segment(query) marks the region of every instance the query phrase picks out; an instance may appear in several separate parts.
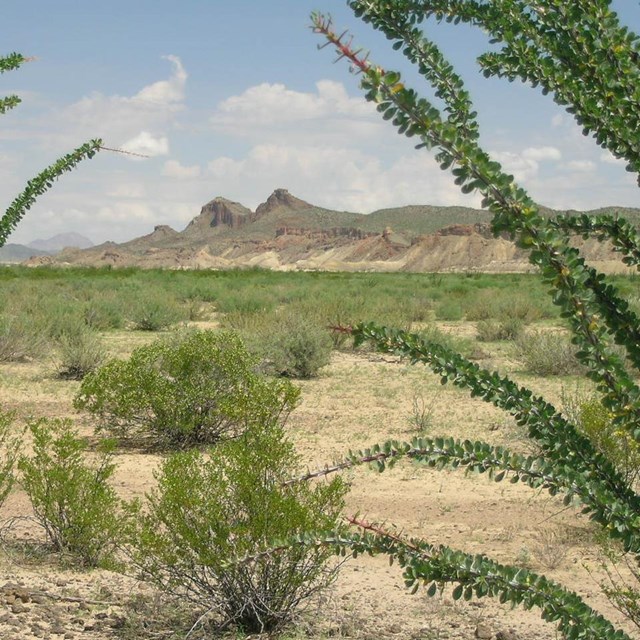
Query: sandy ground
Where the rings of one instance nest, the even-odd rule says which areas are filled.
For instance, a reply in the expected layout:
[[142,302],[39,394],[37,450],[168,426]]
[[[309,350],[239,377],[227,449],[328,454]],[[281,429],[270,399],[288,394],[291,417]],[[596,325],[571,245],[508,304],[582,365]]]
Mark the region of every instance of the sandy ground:
[[[348,473],[351,486],[346,511],[372,522],[392,524],[403,533],[540,571],[574,590],[613,621],[622,621],[602,595],[593,528],[572,509],[565,509],[559,500],[511,483],[496,483],[482,476],[447,471],[439,472],[403,463],[381,475],[364,467]],[[409,439],[420,433],[412,422],[414,402],[430,410],[427,433],[483,440],[525,451],[530,445],[512,421],[502,413],[450,386],[441,386],[438,379],[422,367],[410,366],[393,357],[340,351],[317,379],[300,383],[303,399],[286,424],[305,465],[313,470],[341,457],[350,449],[360,449],[387,439]],[[11,495],[0,514],[3,523],[18,517],[9,530],[5,527],[0,555],[0,638],[11,640],[38,638],[184,638],[187,632],[170,635],[171,608],[158,600],[152,588],[130,577],[99,570],[88,572],[74,569],[72,560],[53,556],[42,544],[43,534],[31,519],[27,497],[19,488]],[[315,637],[339,636],[363,638],[396,637],[434,639],[478,637],[527,640],[556,639],[555,627],[542,622],[537,611],[513,610],[489,599],[454,603],[449,591],[430,599],[422,590],[412,596],[404,589],[399,569],[382,557],[347,561],[331,594],[304,614],[292,635],[309,634]],[[71,416],[83,433],[92,434],[91,417],[73,412],[71,402],[78,383],[56,380],[51,362],[0,364],[0,403],[24,416]],[[153,471],[160,457],[139,451],[119,451],[115,486],[123,497],[139,496],[153,486]],[[531,379],[521,375],[504,344],[482,345],[482,365],[507,369],[556,403],[563,387],[575,390],[575,380]],[[122,332],[108,337],[113,354],[121,355],[154,336]],[[441,324],[445,331],[474,336],[473,324]]]

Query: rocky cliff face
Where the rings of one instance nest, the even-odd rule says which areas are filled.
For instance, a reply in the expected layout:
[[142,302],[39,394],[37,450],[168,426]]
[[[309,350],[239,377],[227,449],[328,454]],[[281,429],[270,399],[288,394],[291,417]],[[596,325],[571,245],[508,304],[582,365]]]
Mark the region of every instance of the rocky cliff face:
[[231,201],[221,197],[218,197],[203,206],[199,215],[192,220],[182,233],[186,236],[205,236],[210,235],[212,230],[218,228],[224,228],[237,229],[249,222],[252,221],[253,212],[239,203]]
[[255,215],[256,220],[271,212],[286,209],[299,211],[312,208],[312,205],[290,194],[288,189],[278,188],[269,196],[267,200],[256,208]]

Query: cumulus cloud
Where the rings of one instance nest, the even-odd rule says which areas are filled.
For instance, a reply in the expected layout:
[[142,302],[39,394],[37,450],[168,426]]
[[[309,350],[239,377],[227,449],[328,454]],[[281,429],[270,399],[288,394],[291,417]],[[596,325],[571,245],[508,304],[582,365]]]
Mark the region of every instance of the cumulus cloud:
[[156,136],[146,131],[141,132],[121,145],[122,150],[132,153],[152,157],[163,155],[168,155],[169,151],[169,146],[168,139],[164,136]]
[[596,164],[589,160],[575,160],[567,163],[566,166],[569,170],[579,172],[593,172],[596,168]]
[[350,97],[342,83],[329,80],[322,80],[316,83],[317,92],[313,93],[300,92],[288,88],[283,84],[263,83],[249,88],[240,95],[227,98],[220,103],[211,118],[211,123],[216,127],[236,126],[250,123],[261,126],[283,124],[312,120],[339,115],[346,115],[350,117],[369,116],[375,110],[361,98]]
[[543,147],[529,147],[524,149],[522,156],[527,159],[538,161],[553,160],[557,160],[561,159],[562,155],[561,151],[557,148],[552,146],[545,146]]
[[[185,87],[188,76],[179,58],[175,56],[163,56],[171,65],[171,74],[168,79],[158,81],[142,87],[138,92],[130,96],[110,95],[94,92],[69,105],[48,114],[37,131],[37,142],[48,147],[58,147],[66,150],[80,141],[101,136],[107,146],[122,147],[146,131],[156,140],[160,140],[173,127],[180,112],[184,109]],[[158,147],[152,144],[150,150],[153,155],[158,155]],[[32,135],[36,129],[31,129]]]
[[169,79],[156,82],[141,89],[131,100],[138,103],[149,103],[157,105],[164,105],[180,103],[184,100],[185,94],[184,90],[188,76],[179,57],[172,55],[167,55],[161,57],[172,63],[173,69],[173,74]]
[[173,160],[167,160],[163,166],[162,175],[171,178],[179,180],[184,180],[198,178],[202,172],[199,165],[186,166],[182,165],[179,161]]
[[249,88],[240,95],[231,96],[218,104],[209,121],[214,131],[220,133],[250,140],[254,144],[273,142],[294,142],[308,144],[323,144],[342,145],[346,139],[353,144],[375,145],[393,138],[393,130],[381,120],[374,107],[359,96],[350,97],[342,83],[329,80],[322,80],[316,83],[316,92],[302,92],[290,89],[283,84],[263,83]]
[[525,182],[537,176],[539,171],[539,162],[533,158],[524,156],[523,154],[506,151],[490,152],[490,156],[499,162],[506,173],[512,174],[517,182]]

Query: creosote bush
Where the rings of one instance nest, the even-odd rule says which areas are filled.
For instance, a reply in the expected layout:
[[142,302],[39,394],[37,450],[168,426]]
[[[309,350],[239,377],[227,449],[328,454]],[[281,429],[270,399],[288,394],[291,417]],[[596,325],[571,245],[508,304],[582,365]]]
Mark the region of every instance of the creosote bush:
[[100,335],[95,331],[85,326],[81,326],[77,329],[63,333],[58,340],[58,358],[56,364],[57,375],[62,379],[80,380],[103,364],[107,357],[106,349]]
[[84,379],[74,402],[76,408],[89,411],[99,419],[99,429],[119,438],[147,436],[160,445],[181,447],[215,443],[222,439],[236,437],[255,423],[274,424],[286,418],[298,400],[299,392],[290,382],[270,379],[256,372],[256,361],[250,356],[238,335],[232,332],[204,331],[187,331],[136,349],[127,361],[112,360]]
[[175,300],[167,297],[166,295],[145,293],[141,293],[136,298],[127,316],[132,325],[133,329],[144,331],[158,331],[166,329],[179,322],[187,319],[188,315]]
[[522,337],[524,329],[523,323],[520,319],[514,318],[508,318],[504,320],[495,320],[491,319],[479,321],[476,326],[477,335],[477,339],[484,342],[501,341],[516,341]]
[[336,565],[327,563],[332,552],[322,548],[291,548],[277,554],[237,561],[278,540],[283,540],[304,532],[328,530],[337,524],[346,488],[340,480],[315,485],[286,482],[298,462],[292,443],[288,441],[279,425],[256,423],[237,438],[220,443],[207,456],[193,450],[175,454],[166,459],[156,476],[158,486],[149,494],[144,510],[139,503],[131,508],[138,513],[138,528],[133,540],[133,560],[145,576],[166,591],[187,599],[215,615],[217,622],[251,633],[271,632],[282,628],[306,599],[330,584],[335,575]]
[[34,325],[31,318],[25,314],[7,315],[0,316],[0,362],[19,362],[31,359],[42,358],[47,351],[47,342],[41,331]]
[[575,357],[576,348],[565,334],[553,331],[538,330],[523,333],[516,342],[517,352],[524,365],[525,370],[529,373],[541,376],[549,376],[578,375],[584,373],[584,368]]
[[281,314],[279,318],[275,317],[275,322],[262,336],[262,343],[259,350],[262,354],[264,371],[270,374],[284,377],[302,379],[309,379],[317,376],[321,368],[329,364],[332,348],[332,340],[327,330],[293,314]]
[[42,419],[28,425],[33,439],[33,456],[21,456],[18,464],[21,474],[21,483],[32,504],[36,519],[46,532],[48,540],[56,551],[71,554],[79,559],[84,565],[94,567],[100,564],[110,565],[117,544],[126,525],[120,509],[120,502],[109,481],[115,470],[112,453],[112,444],[105,442],[96,463],[90,465],[85,458],[87,450],[85,442],[79,438],[68,420]]

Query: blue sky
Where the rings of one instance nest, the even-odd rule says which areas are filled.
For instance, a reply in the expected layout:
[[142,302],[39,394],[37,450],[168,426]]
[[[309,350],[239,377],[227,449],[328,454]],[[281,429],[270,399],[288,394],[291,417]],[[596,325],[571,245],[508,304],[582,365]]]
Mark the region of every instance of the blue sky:
[[[26,181],[53,160],[88,139],[102,136],[106,145],[146,153],[152,157],[143,161],[103,152],[62,179],[27,215],[10,241],[25,242],[67,231],[81,232],[95,242],[121,241],[150,232],[156,224],[168,224],[180,231],[212,197],[223,196],[254,208],[279,186],[314,204],[340,210],[370,212],[379,208],[409,204],[478,205],[478,196],[461,194],[448,173],[440,171],[428,152],[414,150],[411,141],[398,135],[362,100],[357,78],[327,50],[317,51],[318,38],[309,30],[309,13],[315,9],[331,13],[338,28],[349,28],[359,44],[372,51],[372,59],[385,67],[403,69],[410,84],[416,76],[384,39],[354,18],[342,0],[108,0],[3,0],[0,54],[15,51],[37,58],[14,73],[0,75],[0,95],[19,93],[24,104],[0,119],[0,207],[7,206]],[[569,116],[546,96],[519,84],[481,78],[474,58],[488,46],[483,33],[466,27],[431,24],[427,27],[467,82],[480,116],[482,142],[540,203],[559,208],[587,209],[606,205],[639,206],[635,179],[615,160],[582,135]],[[632,31],[640,31],[640,6],[630,0],[615,0],[612,4]]]

